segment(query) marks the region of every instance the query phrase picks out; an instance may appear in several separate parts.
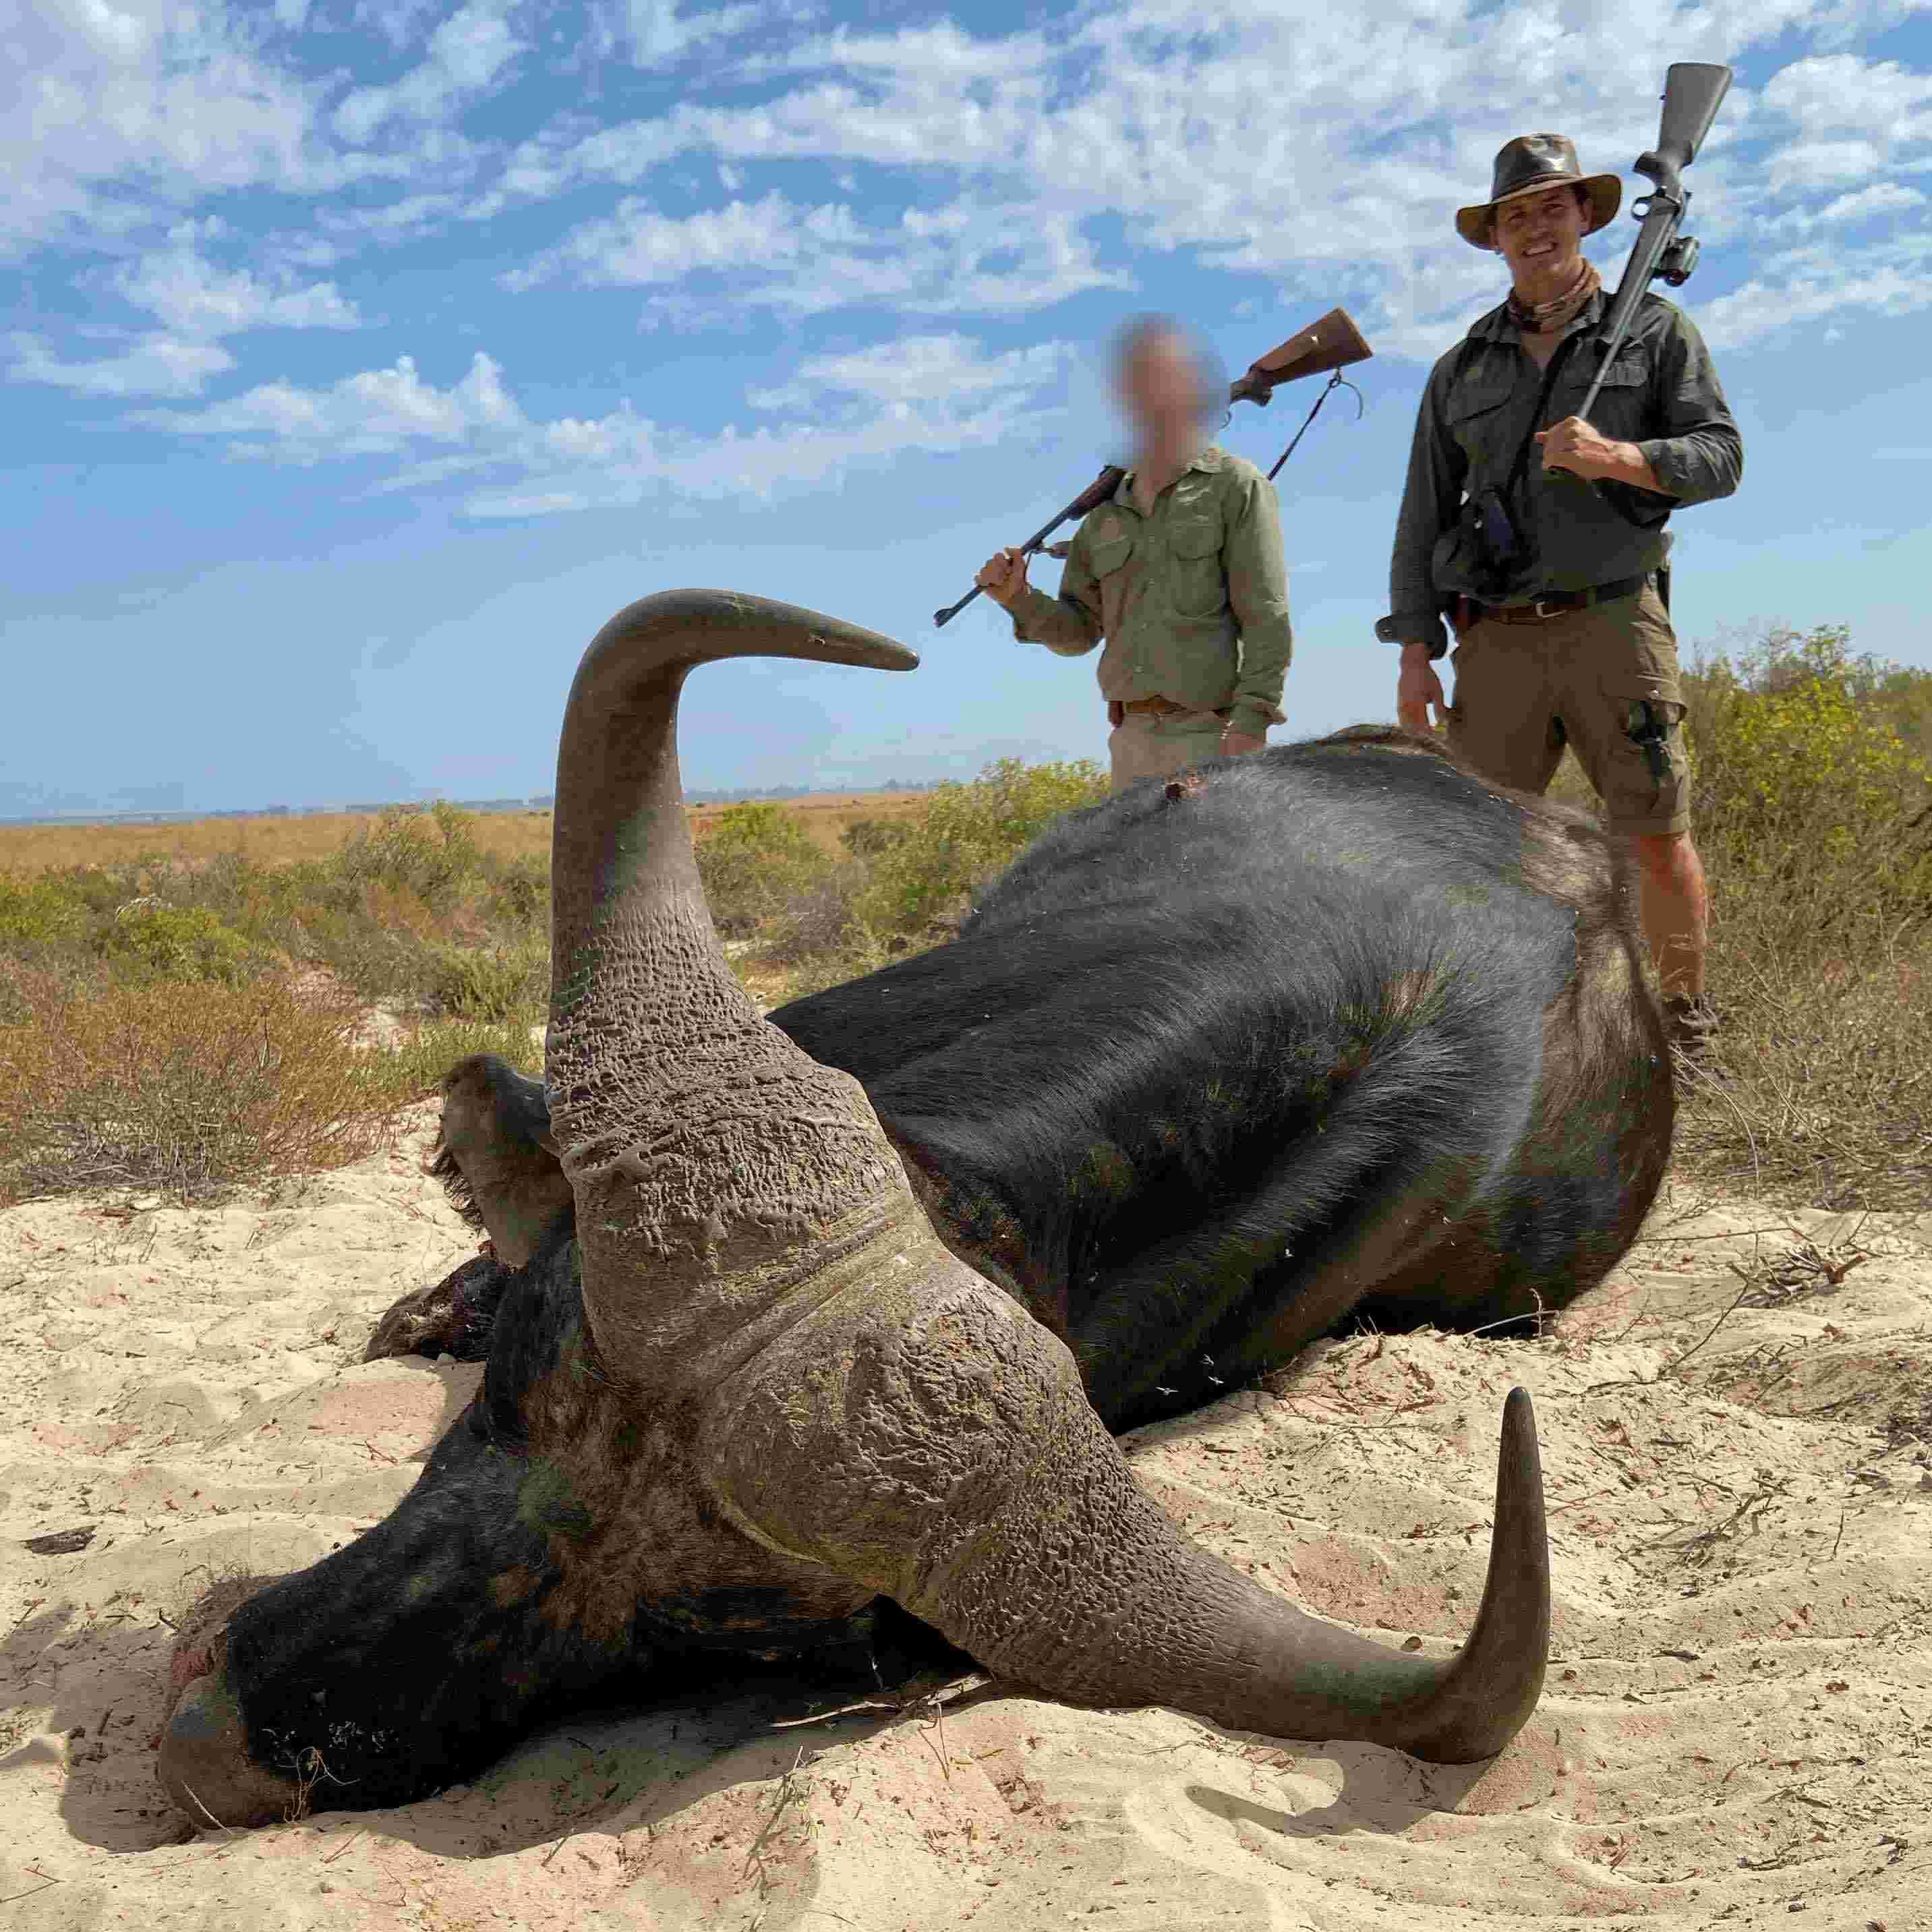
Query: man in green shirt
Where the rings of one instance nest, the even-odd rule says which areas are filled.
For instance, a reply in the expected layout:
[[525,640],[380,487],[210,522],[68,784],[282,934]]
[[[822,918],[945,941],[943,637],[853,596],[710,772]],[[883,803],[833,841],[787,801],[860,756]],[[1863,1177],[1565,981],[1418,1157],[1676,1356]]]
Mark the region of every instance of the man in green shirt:
[[1015,637],[1072,657],[1106,640],[1097,676],[1112,727],[1109,745],[1114,790],[1147,777],[1164,778],[1208,758],[1262,750],[1269,726],[1284,721],[1280,701],[1292,647],[1285,562],[1275,490],[1253,466],[1210,442],[1206,425],[1225,406],[1225,391],[1173,323],[1153,318],[1130,327],[1115,346],[1115,388],[1136,430],[1136,456],[1112,498],[1084,519],[1070,547],[1058,596],[1028,586],[1026,560],[1010,548],[988,561],[976,580],[1012,616]]
[[[1507,302],[1482,317],[1432,370],[1420,407],[1391,565],[1391,609],[1377,634],[1402,648],[1396,710],[1404,726],[1426,732],[1432,708],[1445,718],[1452,745],[1495,782],[1536,794],[1546,789],[1568,745],[1608,808],[1610,831],[1629,839],[1636,863],[1642,922],[1678,1043],[1694,1048],[1712,1024],[1702,997],[1707,906],[1702,869],[1691,837],[1677,651],[1666,602],[1671,510],[1730,495],[1742,475],[1742,444],[1708,352],[1695,327],[1670,303],[1646,292],[1586,422],[1574,413],[1603,359],[1609,299],[1580,244],[1616,214],[1622,190],[1616,176],[1582,176],[1572,143],[1557,134],[1515,138],[1498,153],[1489,201],[1458,212],[1463,239],[1504,257],[1513,284]],[[1445,650],[1444,613],[1456,631],[1454,703],[1447,705],[1434,663]]]

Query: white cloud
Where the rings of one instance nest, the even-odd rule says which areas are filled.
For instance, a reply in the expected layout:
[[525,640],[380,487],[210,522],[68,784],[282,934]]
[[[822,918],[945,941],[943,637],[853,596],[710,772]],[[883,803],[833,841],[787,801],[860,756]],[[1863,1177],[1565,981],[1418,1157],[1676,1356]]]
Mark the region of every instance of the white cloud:
[[1766,109],[1790,121],[1804,134],[1849,130],[1897,139],[1922,138],[1932,133],[1932,75],[1910,69],[1895,61],[1874,62],[1848,54],[1798,59],[1775,73],[1762,90]]
[[420,38],[425,22],[436,14],[440,0],[358,0],[353,16],[356,24],[378,34],[394,50],[400,52],[414,44]]
[[688,10],[672,0],[605,0],[592,8],[593,31],[603,53],[619,53],[631,64],[642,69],[666,64],[706,42],[736,35],[758,25],[769,29],[784,25],[782,10],[769,4],[734,4],[701,13]]
[[234,368],[234,357],[215,345],[156,334],[142,338],[114,356],[78,362],[62,360],[39,336],[20,333],[10,338],[14,357],[5,371],[9,380],[58,386],[79,394],[99,398],[182,397],[198,394],[208,380]]
[[1876,218],[1924,206],[1928,198],[1924,193],[1899,182],[1884,180],[1844,195],[1821,206],[1790,208],[1763,224],[1769,231],[1806,232],[1822,228],[1842,230]]
[[794,383],[766,394],[755,406],[785,419],[706,435],[657,424],[624,405],[602,418],[532,419],[506,388],[500,364],[479,352],[461,380],[445,390],[424,380],[411,358],[315,389],[277,381],[194,410],[148,410],[134,420],[175,434],[219,440],[236,456],[309,464],[350,458],[392,458],[404,462],[374,486],[377,491],[430,488],[489,471],[502,478],[472,495],[466,508],[475,517],[523,516],[637,502],[660,490],[696,497],[761,496],[833,476],[851,465],[997,442],[1053,418],[1040,397],[1056,377],[1064,351],[1054,344],[985,357],[963,337],[916,338],[896,370],[886,351],[808,359]]
[[673,311],[680,320],[701,317],[708,308],[758,307],[803,316],[860,304],[886,304],[914,313],[1013,313],[1046,306],[1086,289],[1132,285],[1125,271],[1100,267],[1092,245],[1070,220],[1022,204],[986,205],[960,200],[932,211],[908,208],[895,221],[868,222],[847,203],[800,206],[775,190],[754,202],[739,200],[686,217],[665,217],[643,197],[626,198],[612,215],[583,225],[531,264],[505,277],[506,286],[521,290],[561,278],[584,286],[683,287],[695,278],[716,279],[708,299],[701,281]]
[[169,247],[124,266],[113,278],[113,285],[129,302],[153,314],[170,329],[179,335],[208,338],[266,327],[346,329],[361,327],[363,320],[332,281],[294,286],[285,278],[263,278],[247,267],[224,268],[206,260],[186,236],[177,236]]
[[391,368],[354,374],[323,390],[306,390],[282,381],[258,386],[235,398],[193,411],[150,411],[142,421],[185,435],[264,439],[242,446],[249,454],[269,454],[303,464],[338,458],[400,453],[422,440],[450,442],[520,426],[522,415],[502,388],[500,365],[479,351],[464,377],[446,392],[422,380],[412,358],[404,355]]
[[1054,382],[1070,352],[1068,345],[1053,341],[988,357],[963,334],[945,334],[902,338],[860,351],[806,358],[794,381],[777,389],[748,391],[747,399],[755,409],[772,410],[803,406],[825,391],[856,396],[890,406],[938,403],[1036,391]]
[[527,46],[510,24],[516,0],[473,0],[438,26],[430,37],[422,61],[402,80],[389,86],[359,88],[349,94],[334,109],[332,125],[344,140],[355,146],[365,146],[392,121],[440,122],[460,106],[487,92]]
[[[291,184],[308,172],[315,89],[263,58],[222,10],[178,0],[39,0],[8,14],[7,60],[0,72],[0,176],[8,184],[0,210],[0,247],[80,232],[111,233],[141,221],[154,196],[181,196],[256,184]],[[121,181],[140,185],[136,201],[104,201],[100,190]]]
[[1898,238],[1842,247],[1828,240],[1780,254],[1770,271],[1700,306],[1697,318],[1702,331],[1714,347],[1738,347],[1801,326],[1862,312],[1894,319],[1932,309],[1932,235],[1915,230]]

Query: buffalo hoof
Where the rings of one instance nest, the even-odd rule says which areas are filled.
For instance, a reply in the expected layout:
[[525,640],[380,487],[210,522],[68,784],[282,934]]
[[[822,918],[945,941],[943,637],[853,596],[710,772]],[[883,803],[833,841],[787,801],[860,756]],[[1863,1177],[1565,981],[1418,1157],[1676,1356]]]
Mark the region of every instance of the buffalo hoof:
[[157,1778],[170,1801],[196,1824],[205,1827],[246,1827],[278,1822],[298,1814],[303,1793],[298,1782],[267,1772],[249,1760],[239,1706],[218,1672],[200,1677],[187,1686],[160,1742]]

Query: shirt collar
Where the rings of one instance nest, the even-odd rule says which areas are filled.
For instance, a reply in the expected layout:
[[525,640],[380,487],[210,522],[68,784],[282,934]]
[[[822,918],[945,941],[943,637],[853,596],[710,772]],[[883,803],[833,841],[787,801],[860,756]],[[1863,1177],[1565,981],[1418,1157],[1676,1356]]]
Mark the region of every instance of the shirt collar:
[[[1226,452],[1210,442],[1199,451],[1180,473],[1183,476],[1196,471],[1211,472],[1222,468],[1228,459]],[[1114,502],[1132,507],[1131,499],[1136,472],[1130,468],[1124,472],[1112,500]]]

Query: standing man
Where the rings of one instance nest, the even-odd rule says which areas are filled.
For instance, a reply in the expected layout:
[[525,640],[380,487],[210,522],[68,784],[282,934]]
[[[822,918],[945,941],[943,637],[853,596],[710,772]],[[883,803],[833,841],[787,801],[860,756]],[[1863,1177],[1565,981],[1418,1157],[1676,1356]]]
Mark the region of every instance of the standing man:
[[1071,542],[1057,597],[1028,586],[1026,560],[1010,548],[988,560],[976,580],[1012,615],[1015,638],[1074,657],[1106,640],[1097,676],[1109,718],[1112,785],[1116,792],[1143,777],[1164,778],[1208,758],[1262,750],[1269,726],[1284,722],[1280,702],[1292,645],[1284,555],[1275,490],[1253,466],[1209,442],[1208,424],[1226,406],[1226,386],[1173,323],[1155,317],[1130,326],[1114,345],[1114,388],[1136,431],[1136,456],[1112,497],[1085,518]]
[[[1402,647],[1396,710],[1406,728],[1426,732],[1433,706],[1459,754],[1497,783],[1540,794],[1551,782],[1567,743],[1608,808],[1611,833],[1629,839],[1637,864],[1642,918],[1676,1043],[1694,1051],[1713,1024],[1702,994],[1708,908],[1702,866],[1692,842],[1676,646],[1666,609],[1670,511],[1730,495],[1742,475],[1742,441],[1699,332],[1672,304],[1646,292],[1587,422],[1574,413],[1602,358],[1609,299],[1580,244],[1615,216],[1622,194],[1616,175],[1582,176],[1570,141],[1546,133],[1514,138],[1496,156],[1490,200],[1459,211],[1456,225],[1466,242],[1502,255],[1512,290],[1432,371],[1419,412],[1391,564],[1391,615],[1378,623],[1378,635]],[[1447,706],[1433,662],[1443,654],[1446,611],[1456,631],[1454,704]]]

